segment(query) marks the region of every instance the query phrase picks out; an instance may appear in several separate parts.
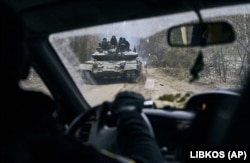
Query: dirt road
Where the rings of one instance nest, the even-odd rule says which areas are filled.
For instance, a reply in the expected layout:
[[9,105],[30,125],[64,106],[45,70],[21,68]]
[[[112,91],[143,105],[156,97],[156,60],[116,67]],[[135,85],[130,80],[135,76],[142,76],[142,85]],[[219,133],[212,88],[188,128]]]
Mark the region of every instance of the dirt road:
[[135,84],[131,83],[117,82],[111,82],[102,84],[92,85],[80,85],[80,89],[91,106],[102,103],[105,100],[111,101],[119,91],[130,90],[138,92],[144,95],[145,98],[150,99],[157,100],[161,96],[165,94],[172,94],[188,92],[201,92],[205,90],[210,90],[215,88],[215,85],[206,84],[198,83],[198,82],[190,84],[188,81],[181,81],[174,78],[165,73],[161,69],[153,68],[143,68],[142,76],[140,82]]
[[[217,85],[211,84],[207,84],[199,82],[195,82],[191,84],[187,81],[182,81],[168,75],[163,69],[157,68],[146,68],[144,67],[142,71],[142,75],[139,83],[129,83],[122,81],[109,81],[97,84],[78,84],[80,90],[83,94],[86,99],[92,107],[93,106],[99,104],[106,100],[111,102],[115,96],[118,92],[126,90],[130,90],[138,92],[142,94],[147,99],[151,99],[157,101],[160,96],[168,94],[173,94],[191,92],[201,92],[207,90],[215,89]],[[35,77],[29,77],[26,81],[21,83],[21,86],[26,89],[31,89],[41,91],[45,93],[50,95],[48,90],[43,83],[37,76]]]
[[[84,96],[91,106],[94,106],[101,103],[106,100],[111,102],[115,96],[118,92],[126,90],[130,90],[138,92],[142,94],[147,99],[151,99],[154,101],[159,103],[158,97],[168,94],[173,94],[191,92],[201,92],[207,90],[215,89],[216,87],[215,85],[207,84],[199,82],[195,82],[191,84],[186,81],[182,81],[168,75],[164,70],[157,68],[146,68],[144,67],[142,71],[142,75],[139,83],[129,83],[122,81],[109,81],[97,84],[78,84],[80,90]],[[37,77],[38,76],[34,77],[30,76],[27,81],[21,82],[21,86],[26,89],[31,89],[41,91],[49,95],[50,93],[41,80]],[[165,102],[161,105],[168,105],[170,104]]]

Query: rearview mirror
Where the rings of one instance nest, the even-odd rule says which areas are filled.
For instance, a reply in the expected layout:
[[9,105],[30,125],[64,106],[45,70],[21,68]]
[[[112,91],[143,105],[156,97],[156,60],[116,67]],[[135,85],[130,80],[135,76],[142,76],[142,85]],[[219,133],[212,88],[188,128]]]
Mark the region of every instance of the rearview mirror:
[[168,34],[167,36],[168,42],[170,46],[204,46],[218,44],[226,43],[230,43],[234,41],[235,40],[235,36],[234,31],[232,27],[229,23],[223,22],[211,22],[207,23],[200,23],[186,24],[173,27],[168,30]]

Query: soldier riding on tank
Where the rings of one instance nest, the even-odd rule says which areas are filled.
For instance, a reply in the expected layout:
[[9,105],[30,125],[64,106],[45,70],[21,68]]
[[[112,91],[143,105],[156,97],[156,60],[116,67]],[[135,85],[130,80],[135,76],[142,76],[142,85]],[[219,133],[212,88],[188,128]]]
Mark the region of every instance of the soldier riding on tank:
[[[97,51],[91,55],[92,59],[84,62],[84,63],[79,65],[79,70],[82,72],[84,80],[86,81],[92,78],[96,81],[106,78],[116,78],[125,79],[125,81],[133,82],[134,83],[138,82],[140,78],[141,69],[142,65],[141,61],[138,58],[138,53],[129,49],[130,44],[129,43],[126,39],[121,37],[115,49],[111,44],[115,45],[114,43],[108,42],[106,38],[103,39],[102,43],[98,43],[100,47],[96,49]],[[115,39],[114,36],[113,39]]]

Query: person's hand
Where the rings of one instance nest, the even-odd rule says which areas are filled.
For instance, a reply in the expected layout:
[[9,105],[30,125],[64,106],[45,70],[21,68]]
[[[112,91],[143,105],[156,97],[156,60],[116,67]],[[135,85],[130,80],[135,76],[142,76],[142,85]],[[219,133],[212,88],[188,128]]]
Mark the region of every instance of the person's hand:
[[135,92],[129,91],[126,91],[118,93],[111,107],[112,112],[117,115],[118,114],[127,111],[139,111],[137,112],[141,113],[144,101],[145,101],[144,97],[140,94]]

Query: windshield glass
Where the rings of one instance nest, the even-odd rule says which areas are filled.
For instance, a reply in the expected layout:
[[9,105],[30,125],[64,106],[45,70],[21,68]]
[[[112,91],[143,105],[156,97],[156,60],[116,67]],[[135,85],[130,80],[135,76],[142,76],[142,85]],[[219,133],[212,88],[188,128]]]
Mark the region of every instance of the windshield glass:
[[[178,48],[170,47],[167,42],[167,31],[171,26],[191,22],[198,21],[197,15],[193,12],[162,16],[130,21],[126,21],[75,30],[52,34],[49,39],[51,43],[88,103],[92,106],[99,104],[106,100],[110,102],[119,91],[130,90],[141,93],[145,98],[154,100],[154,102],[166,100],[164,106],[168,102],[173,102],[172,97],[179,97],[183,94],[188,96],[192,93],[200,92],[222,88],[240,88],[249,69],[250,59],[250,46],[249,42],[250,30],[250,4],[247,5],[226,7],[213,9],[209,9],[201,11],[204,21],[214,21],[221,20],[229,22],[234,28],[237,37],[235,42],[230,44],[211,46],[204,48],[197,47],[187,48]],[[191,82],[191,78],[190,71],[201,49],[202,50],[204,66],[197,79]],[[178,101],[175,101],[177,107],[182,107],[182,105],[177,105]]]

